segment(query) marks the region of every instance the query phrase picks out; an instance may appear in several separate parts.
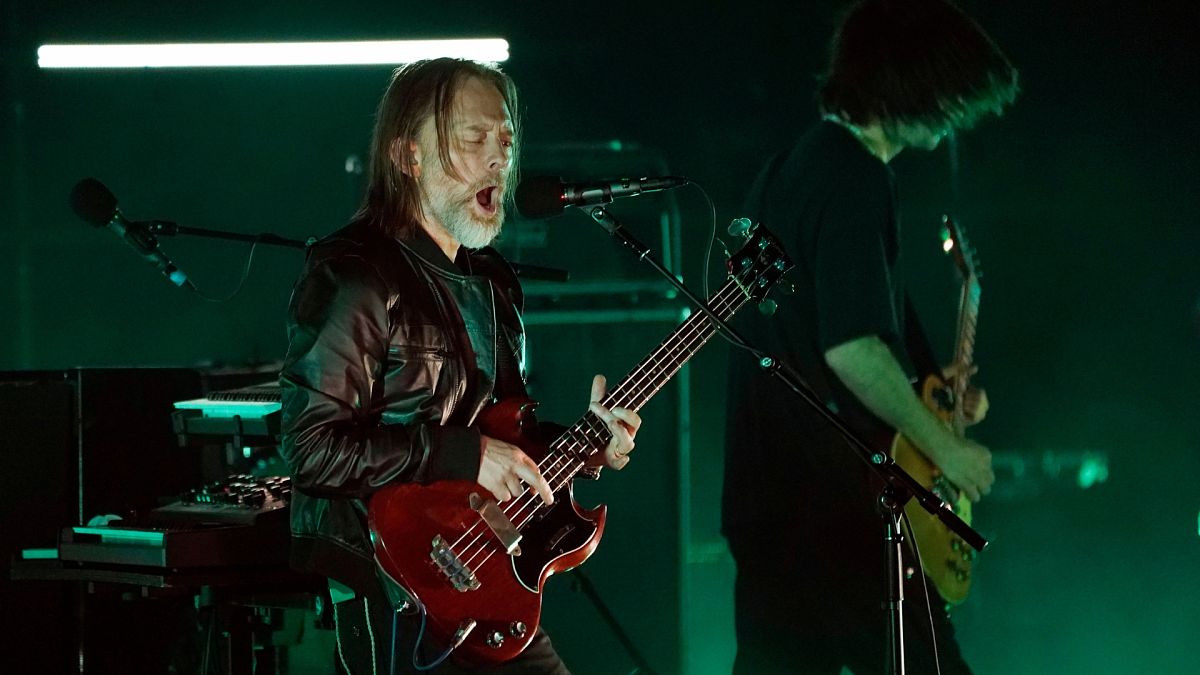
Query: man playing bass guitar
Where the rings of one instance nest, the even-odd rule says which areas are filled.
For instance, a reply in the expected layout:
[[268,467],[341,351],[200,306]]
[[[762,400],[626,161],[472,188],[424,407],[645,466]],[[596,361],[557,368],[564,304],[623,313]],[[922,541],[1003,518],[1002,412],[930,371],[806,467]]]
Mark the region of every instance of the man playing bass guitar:
[[[475,419],[493,398],[523,395],[524,357],[520,286],[509,265],[488,245],[499,233],[520,142],[516,89],[508,76],[490,66],[451,58],[413,63],[397,70],[380,104],[373,139],[367,193],[351,224],[312,246],[289,307],[289,349],[280,379],[283,394],[282,452],[292,471],[292,565],[330,578],[339,671],[354,673],[417,673],[445,657],[447,645],[418,637],[426,625],[411,609],[377,569],[373,541],[368,528],[368,501],[384,488],[404,482],[473,481],[501,503],[531,491],[548,503],[554,498],[546,477],[523,449],[481,433]],[[640,419],[632,410],[602,407],[606,382],[599,376],[593,381],[590,411],[612,435],[596,462],[618,469],[628,465]],[[487,672],[566,674],[567,670],[540,628],[520,656]],[[453,659],[438,665],[439,674],[468,670]]]

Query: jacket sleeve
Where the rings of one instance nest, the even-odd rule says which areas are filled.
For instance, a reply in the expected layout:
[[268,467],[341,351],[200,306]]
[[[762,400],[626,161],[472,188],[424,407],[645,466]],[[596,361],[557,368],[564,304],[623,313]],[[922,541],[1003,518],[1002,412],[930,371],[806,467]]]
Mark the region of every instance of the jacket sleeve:
[[282,397],[281,453],[290,467],[295,488],[318,497],[367,497],[382,486],[397,481],[476,480],[480,460],[480,434],[476,428],[441,426],[437,422],[381,425],[378,401],[386,370],[389,341],[388,287],[374,267],[357,256],[342,256],[312,265],[296,285],[289,308],[289,348],[280,377]]

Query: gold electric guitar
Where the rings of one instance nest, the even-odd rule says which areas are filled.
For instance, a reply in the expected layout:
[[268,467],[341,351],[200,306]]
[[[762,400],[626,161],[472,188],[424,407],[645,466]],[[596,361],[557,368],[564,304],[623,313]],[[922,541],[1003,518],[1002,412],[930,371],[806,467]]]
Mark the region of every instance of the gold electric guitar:
[[[974,253],[969,247],[961,230],[949,216],[944,216],[943,248],[953,259],[962,279],[956,348],[952,365],[958,375],[948,382],[938,374],[928,374],[920,384],[919,393],[924,403],[960,437],[964,435],[966,421],[963,405],[971,371],[981,288]],[[915,543],[924,570],[946,602],[957,605],[964,601],[970,588],[975,550],[917,503],[912,499],[905,507],[910,546]],[[898,465],[951,506],[956,514],[970,525],[971,519],[971,502],[961,491],[944,477],[938,467],[904,436],[897,434],[893,440],[891,452]]]

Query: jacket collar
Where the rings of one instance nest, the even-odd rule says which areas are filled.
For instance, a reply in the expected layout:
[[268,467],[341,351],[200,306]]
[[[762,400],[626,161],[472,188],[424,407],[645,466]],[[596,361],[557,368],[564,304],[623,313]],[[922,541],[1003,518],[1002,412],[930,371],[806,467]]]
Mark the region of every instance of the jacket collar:
[[469,251],[466,247],[460,246],[455,261],[451,262],[437,244],[424,229],[418,226],[414,229],[414,233],[412,237],[401,240],[402,245],[406,246],[425,262],[437,269],[445,273],[456,276],[470,276],[471,265]]

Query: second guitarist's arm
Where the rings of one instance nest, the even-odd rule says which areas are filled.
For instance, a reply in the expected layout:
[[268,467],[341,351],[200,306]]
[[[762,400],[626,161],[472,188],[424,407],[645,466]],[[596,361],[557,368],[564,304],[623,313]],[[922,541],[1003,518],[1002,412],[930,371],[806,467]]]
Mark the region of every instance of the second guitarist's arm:
[[994,480],[990,452],[983,446],[968,439],[957,437],[923,404],[913,391],[903,370],[888,346],[877,336],[871,335],[853,339],[825,350],[825,361],[846,387],[868,410],[901,433],[923,450],[932,461],[937,464],[947,478],[961,489],[973,502],[988,493]]

